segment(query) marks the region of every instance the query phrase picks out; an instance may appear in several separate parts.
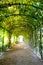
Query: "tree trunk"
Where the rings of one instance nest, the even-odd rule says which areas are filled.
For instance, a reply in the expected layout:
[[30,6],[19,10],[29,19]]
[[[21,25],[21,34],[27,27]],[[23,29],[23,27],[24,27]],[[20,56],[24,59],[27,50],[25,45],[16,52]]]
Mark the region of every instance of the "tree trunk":
[[2,51],[4,51],[4,31],[3,29],[3,34],[2,45]]
[[11,46],[11,34],[9,32],[9,41],[8,48],[12,47]]

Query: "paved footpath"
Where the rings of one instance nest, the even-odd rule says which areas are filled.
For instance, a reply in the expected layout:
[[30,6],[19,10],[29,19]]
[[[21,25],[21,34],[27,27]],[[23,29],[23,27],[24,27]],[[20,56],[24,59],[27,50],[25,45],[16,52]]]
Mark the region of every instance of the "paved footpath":
[[0,65],[43,65],[43,62],[33,53],[32,49],[24,44],[20,43],[22,44],[18,44],[14,45],[17,46],[17,49],[12,51],[9,51],[5,52],[2,59],[0,59]]

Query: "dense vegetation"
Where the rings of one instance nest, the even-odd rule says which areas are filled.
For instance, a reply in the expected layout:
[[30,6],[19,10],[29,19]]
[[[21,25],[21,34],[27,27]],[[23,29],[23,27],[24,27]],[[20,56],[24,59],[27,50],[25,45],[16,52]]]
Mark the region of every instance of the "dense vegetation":
[[[1,32],[0,32],[0,37],[2,37],[3,38],[3,40],[2,40],[2,48],[3,48],[4,38],[5,38],[5,36],[7,36],[9,40],[9,44],[8,44],[8,47],[10,47],[11,43],[10,39],[11,39],[11,37],[13,35],[13,36],[19,36],[19,35],[23,35],[24,37],[26,37],[26,34],[29,40],[30,43],[32,42],[33,47],[37,48],[37,45],[39,49],[41,56],[43,56],[43,41],[42,41],[42,38],[43,38],[43,29],[42,29],[43,28],[43,0],[0,0],[0,30]],[[40,33],[38,34],[38,32]],[[3,34],[3,36],[2,35]],[[5,35],[5,34],[7,34]],[[30,42],[30,41],[32,41]],[[6,32],[6,33],[5,32]],[[7,46],[7,45],[6,46]]]

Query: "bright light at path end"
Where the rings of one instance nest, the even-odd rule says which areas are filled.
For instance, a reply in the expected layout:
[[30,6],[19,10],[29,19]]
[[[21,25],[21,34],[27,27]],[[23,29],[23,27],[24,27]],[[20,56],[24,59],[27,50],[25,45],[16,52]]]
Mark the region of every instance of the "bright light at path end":
[[19,43],[20,42],[23,42],[23,36],[21,34],[18,38]]

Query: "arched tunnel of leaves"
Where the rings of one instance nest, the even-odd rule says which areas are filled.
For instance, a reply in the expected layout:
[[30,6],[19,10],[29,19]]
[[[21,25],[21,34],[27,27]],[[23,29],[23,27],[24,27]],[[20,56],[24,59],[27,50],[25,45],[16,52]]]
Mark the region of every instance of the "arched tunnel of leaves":
[[[43,26],[43,1],[39,0],[30,0],[32,1],[28,0],[23,1],[25,0],[21,1],[23,0],[4,0],[0,1],[0,28],[1,28],[6,31],[8,32],[9,42],[9,46],[8,44],[9,48],[11,44],[10,38],[11,40],[11,35],[13,34],[17,36],[21,35],[25,35],[26,32],[29,38],[29,42],[31,43],[32,43],[33,47],[34,45],[36,49],[37,47],[37,46],[39,43],[40,47],[38,46],[39,47],[39,51],[41,55],[42,58],[43,56],[43,51],[42,53],[43,49],[43,42],[41,42],[42,36],[41,38],[42,34],[42,31],[41,33]],[[37,39],[38,35],[37,33],[40,32],[39,36],[40,34],[40,42],[38,42],[38,37]],[[41,30],[40,31],[40,29],[41,29]],[[34,38],[35,38],[35,39],[34,40]],[[30,42],[30,41],[31,41],[32,42]]]

